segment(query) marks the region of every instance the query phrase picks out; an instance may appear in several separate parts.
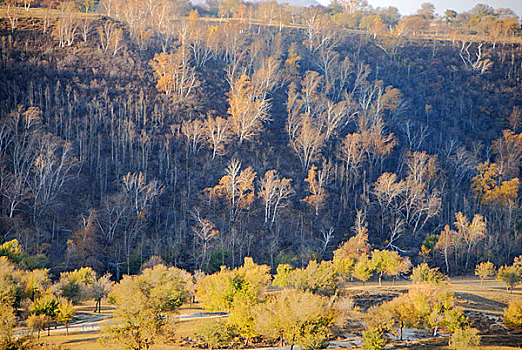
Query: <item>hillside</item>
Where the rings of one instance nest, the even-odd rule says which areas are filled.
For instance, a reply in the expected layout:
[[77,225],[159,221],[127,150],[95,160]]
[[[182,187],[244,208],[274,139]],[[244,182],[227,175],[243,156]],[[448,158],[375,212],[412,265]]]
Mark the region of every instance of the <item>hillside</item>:
[[[373,247],[393,249],[420,261],[419,251],[428,251],[430,261],[451,273],[465,272],[486,258],[503,265],[522,253],[520,234],[519,171],[521,158],[522,50],[516,40],[497,43],[430,36],[401,36],[395,39],[348,30],[326,23],[320,15],[312,25],[283,25],[270,18],[270,25],[192,16],[158,23],[159,29],[106,16],[88,15],[71,20],[69,11],[55,11],[18,19],[14,31],[9,18],[0,20],[0,101],[1,216],[0,235],[3,241],[17,238],[28,252],[46,254],[53,272],[89,265],[99,272],[109,271],[115,276],[138,271],[153,255],[184,269],[214,271],[221,265],[238,266],[246,255],[275,268],[279,262],[303,266],[311,259],[330,259],[341,242],[366,227]],[[474,223],[486,222],[486,230],[475,230]],[[452,242],[452,252],[442,249],[444,242]]]

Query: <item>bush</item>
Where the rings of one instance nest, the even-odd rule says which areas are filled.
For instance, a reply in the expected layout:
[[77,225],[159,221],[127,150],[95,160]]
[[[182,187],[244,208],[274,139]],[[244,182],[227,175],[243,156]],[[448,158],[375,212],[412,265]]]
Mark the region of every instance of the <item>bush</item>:
[[365,350],[383,350],[388,342],[388,338],[384,329],[380,327],[376,328],[371,328],[366,331],[363,331],[363,343],[362,348]]
[[306,268],[294,270],[291,274],[290,278],[293,285],[299,290],[311,292],[318,295],[330,296],[336,293],[338,286],[338,277],[334,266],[331,261],[323,261],[319,264],[316,260],[311,260]]
[[201,302],[204,309],[208,311],[230,311],[233,307],[234,302],[238,297],[244,300],[248,299],[250,304],[255,304],[260,300],[262,292],[270,282],[271,277],[269,272],[270,268],[265,265],[256,265],[251,258],[245,258],[244,265],[238,268],[231,270],[223,266],[219,272],[202,277],[198,282],[196,296]]
[[506,328],[512,329],[516,329],[521,330],[522,328],[522,299],[516,299],[509,302],[508,308],[504,309],[503,321]]
[[447,278],[444,274],[440,272],[438,268],[431,268],[425,263],[423,263],[413,268],[412,272],[411,277],[412,282],[417,283],[426,282],[431,283],[437,285],[441,284],[447,280]]
[[210,319],[205,321],[201,323],[196,334],[196,338],[201,341],[205,343],[209,348],[214,349],[212,348],[230,347],[236,336],[237,336],[232,327],[224,320],[214,320]]
[[478,346],[480,343],[480,337],[476,328],[469,328],[458,329],[450,336],[449,345],[449,349],[462,350],[466,350]]
[[291,285],[291,275],[293,271],[293,269],[291,265],[287,264],[279,264],[277,268],[277,273],[274,277],[272,284],[275,286],[284,288]]

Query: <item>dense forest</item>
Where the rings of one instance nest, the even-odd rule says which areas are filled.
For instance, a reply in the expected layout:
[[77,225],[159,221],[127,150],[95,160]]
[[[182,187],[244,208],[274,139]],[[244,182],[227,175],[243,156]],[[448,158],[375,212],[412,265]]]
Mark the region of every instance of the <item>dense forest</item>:
[[481,5],[461,14],[450,10],[436,17],[433,5],[424,3],[414,16],[401,16],[395,8],[374,9],[354,0],[307,8],[267,2],[211,1],[196,8],[183,1],[162,0],[42,2],[4,0],[0,24],[0,242],[16,239],[32,257],[25,263],[27,268],[48,267],[54,275],[88,265],[100,274],[109,272],[116,278],[136,272],[152,257],[159,257],[167,264],[189,270],[218,271],[222,265],[238,268],[247,256],[274,269],[281,263],[304,268],[310,260],[332,260],[334,251],[351,237],[364,232],[373,247],[395,251],[415,262],[427,262],[451,274],[470,273],[478,262],[490,260],[497,265],[509,264],[522,253],[522,223],[518,181],[522,156],[522,56],[519,19],[512,11]]

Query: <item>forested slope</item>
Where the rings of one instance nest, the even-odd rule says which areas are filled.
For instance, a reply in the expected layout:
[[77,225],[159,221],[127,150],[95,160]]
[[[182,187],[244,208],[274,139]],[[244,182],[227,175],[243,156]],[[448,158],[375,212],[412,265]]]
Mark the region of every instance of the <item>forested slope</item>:
[[8,18],[1,20],[0,105],[1,212],[0,233],[4,240],[17,238],[28,252],[45,254],[55,272],[87,265],[116,275],[138,271],[142,263],[154,255],[185,269],[215,271],[223,264],[238,266],[246,255],[275,267],[279,262],[305,266],[310,259],[330,258],[338,245],[366,226],[372,246],[396,250],[417,260],[427,259],[453,273],[463,272],[486,258],[503,265],[522,253],[520,234],[519,171],[521,158],[522,50],[515,42],[498,43],[406,36],[391,38],[344,30],[311,11],[303,14],[309,26],[258,25],[236,20],[210,21],[195,14],[146,26],[124,20],[124,15],[74,17],[64,9],[41,16],[18,18],[15,30]]

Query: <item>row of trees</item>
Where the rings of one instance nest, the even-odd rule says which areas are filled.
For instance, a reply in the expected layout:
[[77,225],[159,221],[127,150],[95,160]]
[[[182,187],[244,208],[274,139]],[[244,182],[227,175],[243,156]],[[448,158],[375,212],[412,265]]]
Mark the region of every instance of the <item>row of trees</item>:
[[15,335],[13,330],[18,323],[25,324],[28,328],[38,332],[38,339],[41,331],[47,329],[49,335],[52,324],[64,324],[68,335],[68,326],[75,314],[75,309],[73,305],[85,300],[92,299],[96,301],[95,311],[101,312],[101,302],[103,298],[107,297],[112,288],[113,283],[108,275],[98,277],[94,271],[89,267],[62,273],[57,283],[52,283],[50,274],[48,269],[32,268],[28,269],[25,261],[28,261],[28,256],[16,240],[4,243],[0,248],[0,301],[2,305],[2,333],[2,344],[8,348],[20,342],[24,343],[27,339]]
[[[13,329],[20,318],[30,328],[38,332],[45,329],[49,331],[53,322],[64,324],[66,329],[75,314],[74,304],[90,299],[97,301],[95,311],[101,312],[101,302],[104,297],[116,307],[114,318],[103,326],[103,341],[109,343],[116,342],[125,348],[134,349],[148,348],[155,343],[172,341],[177,320],[176,310],[183,304],[196,298],[204,309],[211,312],[224,311],[229,315],[226,320],[203,322],[198,328],[194,340],[215,347],[239,344],[246,347],[250,342],[267,341],[314,349],[324,348],[337,330],[343,328],[344,313],[352,311],[342,309],[336,303],[343,298],[339,293],[344,285],[355,278],[364,282],[373,276],[381,282],[382,276],[406,276],[412,267],[409,259],[389,250],[371,250],[366,234],[363,230],[339,247],[332,260],[310,261],[306,268],[294,269],[286,264],[280,264],[275,275],[271,275],[269,266],[255,264],[251,258],[246,258],[241,266],[233,269],[223,267],[215,274],[191,273],[173,267],[167,268],[158,258],[151,259],[139,275],[126,275],[115,285],[107,274],[98,278],[90,267],[61,273],[56,283],[51,283],[48,270],[26,270],[15,264],[24,254],[16,240],[0,246],[1,300],[6,307],[2,312],[2,342],[9,344],[26,339],[14,337]],[[441,328],[451,332],[450,345],[459,349],[477,343],[479,338],[448,289],[448,277],[424,263],[413,268],[410,278],[413,284],[407,292],[362,314],[367,330],[363,332],[364,348],[381,350],[389,340],[388,333],[402,341],[403,329],[410,327],[428,329],[435,337]],[[499,269],[497,279],[512,288],[522,281],[519,257],[513,266],[505,266]],[[513,301],[505,311],[504,319],[508,328],[520,328],[520,306]],[[476,266],[476,274],[483,280],[495,275],[494,265],[488,261]],[[270,286],[280,287],[278,291],[270,291]]]

